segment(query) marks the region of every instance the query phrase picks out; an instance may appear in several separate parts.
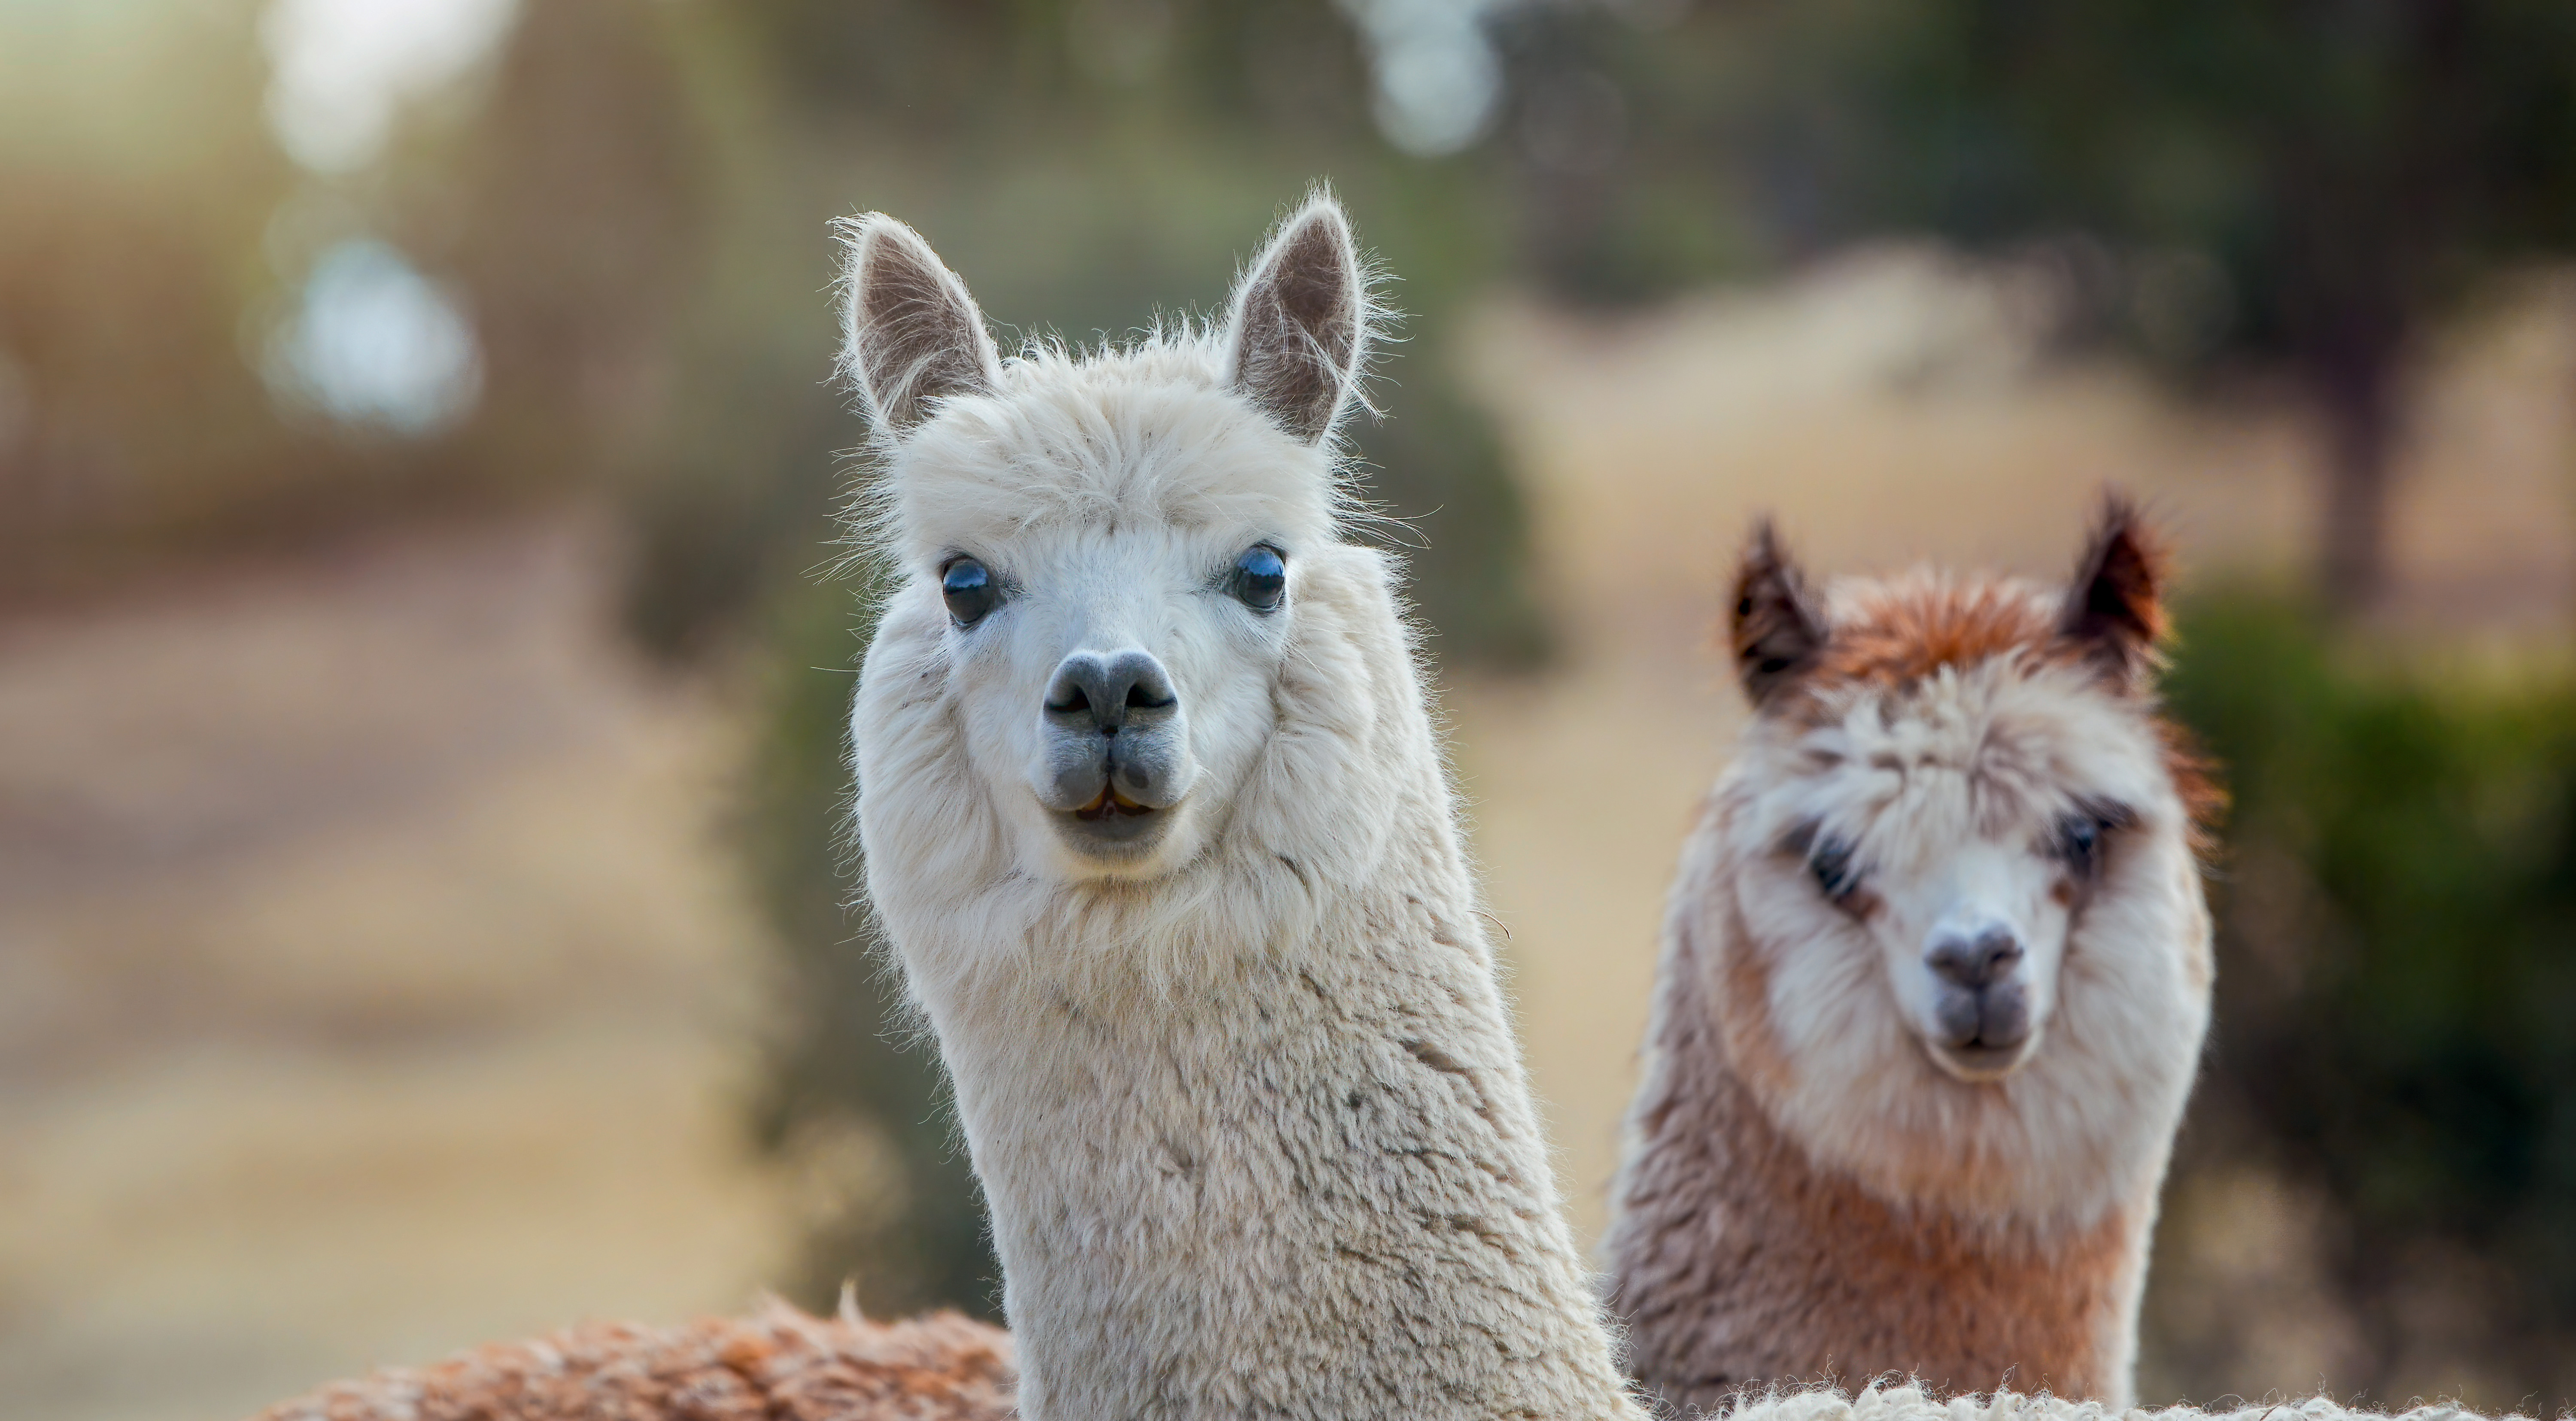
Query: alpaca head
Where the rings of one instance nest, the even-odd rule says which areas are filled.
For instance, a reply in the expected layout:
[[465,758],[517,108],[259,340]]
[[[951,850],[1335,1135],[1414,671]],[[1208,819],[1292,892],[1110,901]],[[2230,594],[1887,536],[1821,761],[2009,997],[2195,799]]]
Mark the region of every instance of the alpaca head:
[[2113,499],[2069,587],[1929,573],[1812,587],[1764,526],[1738,570],[1732,641],[1757,718],[1728,794],[1734,892],[1749,956],[1730,966],[1731,1047],[1757,1088],[1813,1148],[1904,1196],[1995,1208],[2090,1211],[2106,1181],[2122,1184],[2162,1155],[2206,1025],[2209,932],[2192,847],[2195,819],[2210,791],[2152,703],[2163,561],[2128,506]]
[[1357,394],[1370,334],[1365,275],[1340,208],[1320,194],[1288,220],[1240,281],[1220,330],[1164,332],[1131,349],[1075,354],[1043,346],[1003,361],[965,287],[908,227],[874,214],[847,223],[846,372],[872,416],[886,472],[875,489],[874,532],[896,575],[874,655],[897,656],[935,714],[875,733],[949,737],[961,780],[910,811],[955,821],[913,827],[974,845],[1018,874],[1058,883],[1154,877],[1195,857],[1220,826],[1274,725],[1273,683],[1297,644],[1302,601],[1320,566],[1336,558],[1334,428]]

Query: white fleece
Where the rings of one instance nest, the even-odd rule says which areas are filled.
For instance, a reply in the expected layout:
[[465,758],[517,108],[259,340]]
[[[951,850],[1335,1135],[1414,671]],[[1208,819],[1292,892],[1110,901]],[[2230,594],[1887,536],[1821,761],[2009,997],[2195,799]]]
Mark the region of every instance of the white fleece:
[[[1941,1399],[1910,1383],[1870,1384],[1856,1396],[1826,1387],[1749,1394],[1711,1414],[1732,1421],[2112,1421],[2347,1421],[2490,1421],[2480,1413],[2440,1401],[2392,1413],[2349,1408],[2323,1396],[2213,1410],[2181,1403],[2170,1407],[2114,1409],[2100,1403],[2005,1391]],[[2495,1421],[2524,1421],[2518,1412]]]
[[[1387,559],[1341,540],[1330,443],[1299,440],[1230,383],[1222,336],[1179,333],[1124,352],[1035,351],[1002,365],[988,390],[952,395],[891,451],[871,530],[898,572],[852,711],[868,892],[953,1074],[963,1131],[990,1200],[1030,1421],[1131,1421],[1191,1417],[1609,1418],[1635,1416],[1566,1224],[1484,936],[1449,785]],[[1133,864],[1093,865],[1027,785],[1047,675],[1068,650],[1125,644],[1160,660],[1186,713],[1194,785],[1151,855]],[[979,558],[1011,591],[999,611],[963,628],[943,609],[940,565],[961,553]],[[1231,560],[1256,543],[1285,553],[1290,591],[1277,611],[1253,612],[1222,590]]]

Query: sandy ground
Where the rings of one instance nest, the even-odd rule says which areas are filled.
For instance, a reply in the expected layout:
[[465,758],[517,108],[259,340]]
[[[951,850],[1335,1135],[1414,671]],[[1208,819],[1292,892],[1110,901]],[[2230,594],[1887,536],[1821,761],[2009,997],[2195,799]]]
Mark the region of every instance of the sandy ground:
[[[744,723],[715,699],[656,680],[617,645],[603,610],[611,563],[578,520],[514,528],[412,532],[302,563],[137,590],[121,604],[0,621],[0,1416],[89,1421],[232,1417],[325,1377],[602,1314],[662,1320],[741,1305],[781,1265],[793,1210],[738,1135],[764,941],[720,832]],[[1494,913],[1507,928],[1521,1018],[1581,1231],[1597,1238],[1674,848],[1742,713],[1708,640],[1729,560],[1755,509],[1774,509],[1820,571],[1939,557],[2054,575],[2069,562],[2100,485],[2119,482],[2163,512],[2196,576],[2295,565],[2310,504],[2300,427],[2282,415],[2188,418],[2129,378],[2032,366],[2003,295],[1885,253],[1765,294],[1713,295],[1648,319],[1588,324],[1503,305],[1480,322],[1473,377],[1504,415],[1532,483],[1542,576],[1569,654],[1540,679],[1450,686],[1445,699]],[[2450,357],[2428,391],[2401,503],[2403,592],[2391,617],[2473,645],[2526,646],[2576,608],[2573,303],[2553,287]]]

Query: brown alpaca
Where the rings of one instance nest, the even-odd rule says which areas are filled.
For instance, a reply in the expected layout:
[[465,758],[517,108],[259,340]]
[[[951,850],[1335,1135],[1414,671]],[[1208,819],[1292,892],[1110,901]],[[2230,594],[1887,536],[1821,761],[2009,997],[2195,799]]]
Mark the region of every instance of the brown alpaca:
[[706,1319],[671,1329],[594,1323],[535,1342],[489,1345],[427,1367],[386,1369],[359,1381],[337,1383],[264,1411],[256,1421],[371,1421],[395,1417],[426,1421],[508,1418],[512,1421],[667,1421],[1006,1421],[1016,1415],[1014,1358],[1007,1333],[948,1312],[890,1325],[869,1324],[848,1310],[827,1321],[775,1302],[749,1319]]
[[2012,1386],[2129,1405],[2137,1312],[2158,1190],[2207,1024],[2212,960],[2194,828],[2216,796],[2152,700],[2162,563],[2128,507],[2113,500],[2070,588],[1929,573],[1811,588],[1765,526],[1738,573],[1731,639],[1756,717],[1689,839],[1668,912],[1643,1083],[1632,1111],[1609,1251],[1632,1373],[1670,1406],[1714,1409],[1729,1393],[1782,1381],[1905,1373],[1947,1392]]

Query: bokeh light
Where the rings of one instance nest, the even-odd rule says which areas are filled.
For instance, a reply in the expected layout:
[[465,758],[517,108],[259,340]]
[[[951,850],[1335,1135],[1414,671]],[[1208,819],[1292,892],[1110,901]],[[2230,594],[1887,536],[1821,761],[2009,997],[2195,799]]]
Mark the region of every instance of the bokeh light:
[[481,363],[472,328],[451,297],[424,276],[394,247],[374,239],[351,239],[325,250],[304,280],[289,318],[273,336],[265,374],[277,395],[350,425],[372,425],[416,437],[448,428],[469,413],[480,391]]

